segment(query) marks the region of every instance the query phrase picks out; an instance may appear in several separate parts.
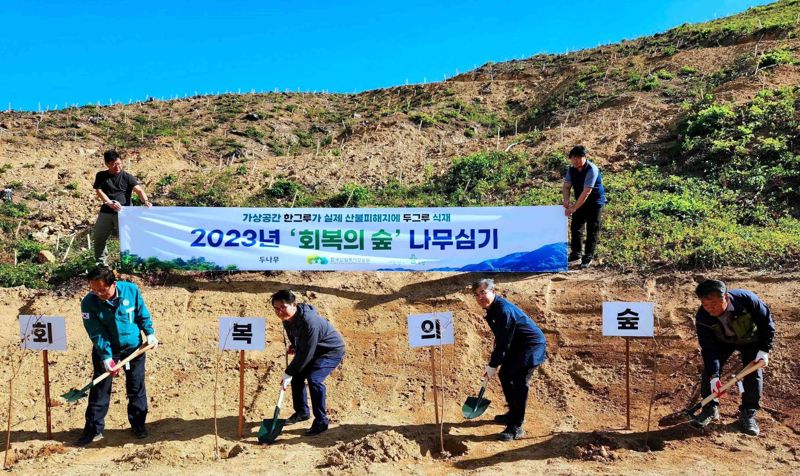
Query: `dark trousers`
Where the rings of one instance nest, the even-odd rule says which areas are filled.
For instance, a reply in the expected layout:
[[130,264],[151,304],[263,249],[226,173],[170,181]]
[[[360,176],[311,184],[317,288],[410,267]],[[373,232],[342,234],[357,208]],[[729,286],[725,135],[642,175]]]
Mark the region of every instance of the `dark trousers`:
[[[763,388],[763,373],[761,368],[745,377],[743,380],[744,393],[742,395],[741,409],[760,409],[759,403]],[[724,376],[723,371],[725,363],[737,349],[740,353],[741,360],[744,365],[751,363],[755,358],[759,349],[756,343],[748,346],[727,346],[721,347],[720,362],[720,380],[723,384],[729,379]],[[704,368],[701,379],[701,394],[703,398],[711,395],[710,381],[711,377],[710,373]],[[726,392],[736,392],[735,388],[731,388]],[[713,401],[708,405],[718,405],[718,402]]]
[[498,375],[507,404],[509,408],[509,426],[521,427],[524,421],[529,389],[529,383],[536,367],[514,367],[506,365],[501,365]]
[[305,386],[307,380],[313,410],[314,422],[327,424],[328,420],[326,408],[326,387],[323,380],[343,361],[344,354],[324,354],[315,358],[298,374],[293,377],[291,382],[294,411],[301,415],[308,415],[309,411]]
[[[571,233],[571,253],[579,255],[583,254],[585,260],[593,258],[598,240],[601,226],[603,206],[593,205],[585,203],[572,214],[572,219],[570,227]],[[582,254],[583,236],[583,229],[585,225],[586,231],[585,250]]]
[[[142,354],[129,362],[130,369],[125,369],[125,382],[128,401],[127,409],[129,422],[133,428],[142,428],[145,424],[148,408],[145,384],[145,354]],[[86,420],[85,431],[102,432],[105,424],[104,420],[108,411],[114,377],[110,376],[90,389],[88,404],[85,415]],[[92,357],[94,378],[104,373],[103,359],[93,348]],[[130,355],[133,351],[119,355],[113,355],[114,360],[118,361]]]

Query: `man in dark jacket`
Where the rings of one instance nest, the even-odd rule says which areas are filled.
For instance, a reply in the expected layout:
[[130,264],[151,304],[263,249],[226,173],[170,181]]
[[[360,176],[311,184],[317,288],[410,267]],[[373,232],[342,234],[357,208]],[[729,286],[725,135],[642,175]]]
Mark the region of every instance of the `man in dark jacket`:
[[[704,369],[701,379],[701,395],[705,398],[713,393],[717,396],[722,396],[718,390],[722,385],[720,378],[723,366],[727,360],[735,351],[739,351],[743,365],[747,365],[755,361],[763,360],[766,367],[773,344],[775,329],[768,307],[752,292],[744,290],[727,290],[725,283],[715,280],[706,280],[697,286],[696,293],[702,304],[696,315],[696,329],[704,365]],[[743,378],[744,391],[740,408],[740,424],[744,433],[754,436],[759,435],[759,428],[755,419],[756,411],[760,408],[759,404],[762,391],[762,370],[760,369]],[[719,417],[719,403],[716,399],[704,407],[700,415],[692,422],[694,426],[702,428]]]
[[327,431],[329,423],[326,410],[326,387],[323,383],[325,379],[342,361],[345,351],[345,346],[342,337],[326,319],[319,315],[314,307],[305,303],[296,304],[296,297],[290,290],[282,290],[272,295],[271,302],[276,314],[283,322],[284,329],[291,343],[288,353],[294,353],[294,357],[285,371],[282,384],[284,389],[291,383],[294,413],[285,423],[292,424],[310,419],[304,383],[307,381],[311,397],[314,420],[311,427],[305,434],[314,435]]
[[498,436],[500,440],[507,441],[518,439],[524,436],[523,426],[527,402],[530,380],[534,371],[546,358],[546,340],[544,334],[524,312],[504,298],[495,294],[495,285],[492,279],[481,279],[473,284],[472,291],[479,305],[486,310],[485,318],[495,337],[495,345],[484,375],[492,379],[500,366],[499,378],[509,410],[506,414],[496,416],[494,420],[507,426]]

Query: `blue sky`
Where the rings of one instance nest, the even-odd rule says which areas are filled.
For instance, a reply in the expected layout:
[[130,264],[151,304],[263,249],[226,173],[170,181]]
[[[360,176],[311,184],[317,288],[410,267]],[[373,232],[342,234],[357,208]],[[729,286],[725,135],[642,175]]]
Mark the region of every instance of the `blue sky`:
[[725,0],[621,1],[505,1],[472,0],[456,2],[407,0],[403,2],[355,1],[190,1],[130,2],[85,0],[71,1],[0,0],[0,109],[35,110],[77,104],[118,102],[209,93],[285,90],[353,92],[405,84],[438,81],[490,61],[498,62],[543,53],[560,53],[655,33],[681,24],[704,21],[736,13],[768,1]]

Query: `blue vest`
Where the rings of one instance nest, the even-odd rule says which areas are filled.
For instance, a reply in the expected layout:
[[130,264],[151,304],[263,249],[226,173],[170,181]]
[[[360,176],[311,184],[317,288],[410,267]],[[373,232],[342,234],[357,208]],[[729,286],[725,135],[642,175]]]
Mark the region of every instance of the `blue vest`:
[[574,190],[575,200],[577,201],[583,191],[585,178],[592,165],[597,169],[598,175],[592,191],[585,202],[587,204],[604,205],[606,202],[605,192],[600,171],[596,166],[587,160],[582,170],[579,171],[577,168],[570,166],[569,168],[572,186]]

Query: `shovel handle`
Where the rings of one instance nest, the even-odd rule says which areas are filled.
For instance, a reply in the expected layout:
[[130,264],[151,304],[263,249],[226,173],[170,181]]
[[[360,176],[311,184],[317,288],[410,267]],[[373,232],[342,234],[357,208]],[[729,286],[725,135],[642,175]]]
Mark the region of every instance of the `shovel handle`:
[[[749,364],[731,379],[720,387],[720,394],[735,385],[745,377],[750,374],[765,366],[763,359],[758,361],[754,361]],[[709,403],[718,397],[712,392],[712,393],[690,409],[690,413],[693,413]]]
[[282,384],[281,387],[279,394],[276,410],[280,409],[282,405],[285,393],[285,390]]
[[[139,348],[134,352],[124,359],[116,364],[117,368],[123,367],[132,360],[147,351],[154,347],[151,345],[146,345]],[[111,371],[107,371],[94,379],[88,387],[90,388],[96,385],[111,375]]]

